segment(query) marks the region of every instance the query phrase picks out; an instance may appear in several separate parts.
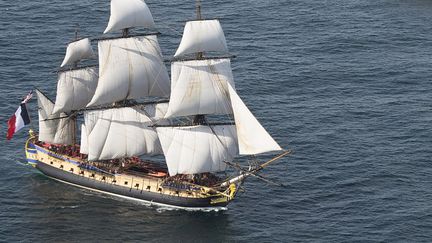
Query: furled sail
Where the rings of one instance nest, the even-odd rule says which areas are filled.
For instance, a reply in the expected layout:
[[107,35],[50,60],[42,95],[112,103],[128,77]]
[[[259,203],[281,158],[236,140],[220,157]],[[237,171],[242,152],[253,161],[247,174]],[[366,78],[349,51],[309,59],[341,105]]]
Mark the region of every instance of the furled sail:
[[228,52],[225,36],[219,21],[217,20],[194,20],[186,23],[186,24],[181,42],[174,56],[176,57],[193,53],[202,52],[212,52],[210,51],[226,53]]
[[96,67],[88,67],[84,68],[60,72],[57,87],[57,95],[55,105],[53,110],[53,114],[61,112],[67,112],[84,108],[89,102],[92,98],[95,92],[97,84],[98,76],[97,72]]
[[88,106],[107,104],[127,99],[134,99],[149,96],[168,97],[170,92],[169,79],[168,73],[162,60],[162,56],[156,36],[141,36],[137,37],[123,38],[99,41],[99,79],[95,94]]
[[172,70],[171,93],[168,111],[165,118],[201,114],[228,114],[232,113],[231,105],[227,88],[227,82],[234,86],[233,78],[229,59],[213,59],[211,60],[199,60],[176,62],[172,63]]
[[282,150],[280,146],[277,143],[268,133],[245,105],[232,86],[228,84],[228,88],[231,100],[236,127],[239,147],[239,154],[244,155],[258,154],[270,151],[275,151]]
[[[37,89],[36,92],[38,99],[39,128],[39,140],[45,142],[57,144],[73,144],[74,128],[74,119],[70,118],[64,113],[56,114],[52,115],[52,111],[54,107],[54,103],[41,92]],[[61,117],[67,117],[62,119],[56,119]],[[46,120],[51,119],[53,120]]]
[[88,145],[87,138],[88,140],[87,131],[85,125],[86,124],[81,124],[81,130],[80,147],[80,153],[83,154],[88,154]]
[[236,142],[236,131],[233,125],[210,126],[197,125],[199,126],[181,127],[157,127],[156,129],[160,139],[170,175],[173,176],[177,174],[189,174],[224,171],[226,168],[224,161],[231,161],[238,153],[238,148]]
[[159,140],[155,130],[149,126],[153,124],[152,120],[160,119],[160,117],[148,117],[147,112],[136,107],[125,107],[103,110],[97,110],[85,112],[84,117],[87,135],[88,160],[103,160],[130,157],[145,154],[162,154]]
[[108,25],[104,32],[105,33],[111,32],[127,28],[135,27],[139,27],[154,28],[154,23],[153,18],[149,9],[145,2],[142,0],[111,0],[111,13]]
[[68,65],[74,64],[76,62],[82,59],[89,58],[93,56],[94,55],[90,42],[91,41],[87,38],[70,43],[67,48],[65,57],[61,65],[61,67]]

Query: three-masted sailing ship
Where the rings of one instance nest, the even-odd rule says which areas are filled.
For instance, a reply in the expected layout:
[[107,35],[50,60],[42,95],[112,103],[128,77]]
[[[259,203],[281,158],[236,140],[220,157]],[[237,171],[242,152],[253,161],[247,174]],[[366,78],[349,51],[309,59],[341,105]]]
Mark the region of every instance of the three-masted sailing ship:
[[[158,41],[159,32],[148,32],[156,29],[151,12],[143,0],[111,0],[111,17],[104,33],[121,33],[120,36],[110,36],[93,39],[85,38],[75,40],[69,44],[59,73],[55,103],[37,88],[39,124],[39,133],[31,131],[26,144],[27,161],[49,177],[69,184],[123,197],[182,208],[200,208],[223,207],[233,200],[240,186],[246,178],[257,173],[273,161],[287,154],[261,125],[249,110],[236,92],[225,36],[219,21],[202,19],[199,0],[196,5],[197,19],[186,23],[179,47],[171,61],[171,78],[168,74]],[[279,155],[263,164],[256,164],[245,167],[233,162],[234,158],[245,155],[255,155],[271,151],[283,151]],[[80,61],[94,56],[91,42],[98,42],[98,66],[81,66]],[[144,34],[132,34],[130,30],[143,26],[148,31]],[[150,161],[152,155],[164,155],[164,161]],[[232,176],[225,173],[229,167],[233,167]]]

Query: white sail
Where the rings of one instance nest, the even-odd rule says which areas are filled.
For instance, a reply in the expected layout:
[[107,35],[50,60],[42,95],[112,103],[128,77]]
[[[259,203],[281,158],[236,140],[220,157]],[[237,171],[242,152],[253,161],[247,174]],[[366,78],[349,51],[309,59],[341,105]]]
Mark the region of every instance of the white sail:
[[174,56],[175,57],[188,54],[200,52],[208,52],[210,51],[226,53],[228,52],[225,36],[221,26],[218,20],[196,20],[187,22],[186,24],[181,42]]
[[230,125],[224,126],[215,126],[211,127],[198,125],[200,126],[182,127],[157,127],[156,129],[160,139],[162,147],[166,160],[170,176],[178,174],[189,174],[224,171],[226,168],[224,161],[232,161],[233,157],[238,154],[238,148],[236,142],[236,132],[234,126]]
[[243,102],[234,89],[234,88],[228,85],[228,89],[230,94],[233,111],[237,132],[239,148],[239,155],[247,155],[263,153],[265,152],[282,150],[280,146],[277,143],[268,133],[250,111]]
[[216,59],[214,60],[197,60],[172,63],[172,70],[171,93],[168,111],[165,118],[201,114],[228,114],[232,113],[231,105],[227,88],[227,82],[234,86],[233,78],[229,59]]
[[99,79],[95,94],[88,106],[107,104],[127,99],[134,99],[149,96],[154,96],[165,97],[169,96],[170,88],[168,72],[162,60],[162,56],[156,36],[141,36],[139,37],[134,37],[100,41],[99,44]]
[[97,71],[95,67],[86,67],[88,68],[76,69],[77,70],[64,71],[59,74],[59,78],[57,86],[57,95],[55,105],[53,110],[53,114],[60,112],[67,112],[84,108],[89,103],[93,96],[95,92],[97,84],[98,78]]
[[88,140],[87,131],[85,125],[86,124],[81,124],[81,130],[80,147],[80,153],[83,154],[88,154],[88,145],[87,138]]
[[127,28],[136,27],[140,27],[155,28],[153,18],[149,9],[146,4],[143,0],[111,0],[111,13],[108,25],[104,32],[105,33],[111,32]]
[[65,66],[66,65],[70,65],[82,59],[89,58],[93,56],[94,54],[91,45],[90,40],[87,38],[77,41],[73,42],[68,45],[66,52],[65,57],[61,65],[61,67]]
[[88,137],[87,143],[88,145],[88,160],[103,160],[130,157],[145,154],[162,154],[159,140],[155,130],[149,126],[153,124],[151,119],[160,119],[160,117],[148,117],[143,110],[136,107],[127,107],[123,108],[117,108],[113,109],[89,111],[84,114],[85,124]]
[[54,107],[54,103],[50,100],[42,93],[38,90],[36,90],[38,101],[39,128],[39,141],[50,143],[59,144],[73,144],[73,138],[74,132],[73,130],[74,120],[70,118],[56,119],[58,118],[68,116],[64,113],[53,115],[52,111]]
[[67,118],[59,119],[53,143],[58,144],[65,144],[69,145],[74,144],[75,131],[75,127],[76,123],[75,119],[70,117],[66,117],[66,113],[60,113],[60,117],[65,117]]

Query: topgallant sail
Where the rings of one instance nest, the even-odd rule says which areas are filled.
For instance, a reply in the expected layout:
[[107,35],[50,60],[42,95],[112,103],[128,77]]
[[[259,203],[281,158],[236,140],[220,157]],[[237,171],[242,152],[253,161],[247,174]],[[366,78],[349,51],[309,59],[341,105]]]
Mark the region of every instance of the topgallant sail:
[[[289,153],[283,150],[253,115],[237,93],[231,67],[231,58],[220,22],[215,19],[202,19],[199,0],[196,5],[197,19],[186,23],[180,44],[171,62],[171,78],[168,74],[159,44],[152,15],[146,3],[141,0],[111,0],[111,17],[104,33],[122,33],[115,37],[104,37],[95,39],[81,38],[69,44],[59,72],[55,103],[40,90],[36,90],[38,100],[39,132],[30,131],[30,137],[25,145],[28,162],[47,175],[67,183],[139,200],[182,208],[214,208],[225,207],[235,197],[239,187],[246,178],[257,173],[273,161]],[[255,155],[272,151],[283,151],[280,155],[262,164],[254,164],[245,169],[233,161],[240,156]],[[98,66],[82,66],[81,61],[95,57],[91,42],[97,42]],[[163,155],[165,162],[158,162],[147,160],[151,155]],[[131,34],[131,30],[139,27],[147,29],[145,34]],[[233,170],[239,172],[232,175],[225,173]]]

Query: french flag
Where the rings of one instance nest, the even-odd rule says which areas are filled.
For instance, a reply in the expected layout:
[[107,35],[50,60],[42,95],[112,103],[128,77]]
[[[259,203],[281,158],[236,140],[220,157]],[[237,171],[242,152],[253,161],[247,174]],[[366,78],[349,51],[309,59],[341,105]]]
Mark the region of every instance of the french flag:
[[30,99],[32,96],[32,92],[30,92],[23,100],[18,108],[15,113],[8,121],[8,125],[7,140],[10,140],[17,131],[18,131],[22,128],[30,123],[30,118],[27,111],[26,104]]

